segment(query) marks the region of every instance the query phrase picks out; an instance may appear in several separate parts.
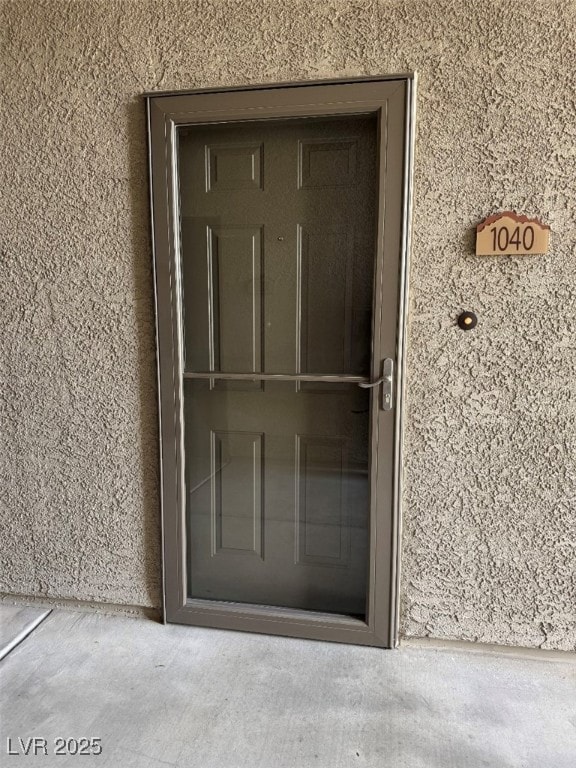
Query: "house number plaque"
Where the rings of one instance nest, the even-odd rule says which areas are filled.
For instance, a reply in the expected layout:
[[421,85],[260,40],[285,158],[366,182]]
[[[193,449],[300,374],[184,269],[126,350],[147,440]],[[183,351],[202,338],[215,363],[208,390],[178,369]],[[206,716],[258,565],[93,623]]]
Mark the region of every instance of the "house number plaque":
[[476,255],[520,255],[543,254],[548,252],[549,245],[550,227],[535,218],[530,218],[510,211],[506,211],[487,218],[477,226],[476,243]]

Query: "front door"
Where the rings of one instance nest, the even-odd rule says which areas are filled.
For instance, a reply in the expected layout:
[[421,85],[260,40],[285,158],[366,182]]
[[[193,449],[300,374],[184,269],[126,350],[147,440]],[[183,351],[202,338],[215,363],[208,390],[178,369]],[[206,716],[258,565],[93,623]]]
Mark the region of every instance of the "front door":
[[[161,386],[164,483],[167,457],[175,440],[174,462],[167,467],[177,486],[164,491],[167,620],[382,645],[391,644],[395,568],[394,519],[398,379],[392,378],[400,349],[406,159],[405,120],[408,92],[406,80],[379,82],[380,103],[374,108],[375,84],[368,83],[221,94],[155,97],[150,103]],[[154,143],[165,148],[163,162],[154,156]],[[347,103],[328,101],[328,96],[347,95]],[[167,269],[168,293],[163,297],[162,275]],[[173,114],[171,130],[166,131],[166,113]],[[163,115],[164,141],[160,141],[160,111]],[[167,418],[174,422],[173,432],[164,427]]]

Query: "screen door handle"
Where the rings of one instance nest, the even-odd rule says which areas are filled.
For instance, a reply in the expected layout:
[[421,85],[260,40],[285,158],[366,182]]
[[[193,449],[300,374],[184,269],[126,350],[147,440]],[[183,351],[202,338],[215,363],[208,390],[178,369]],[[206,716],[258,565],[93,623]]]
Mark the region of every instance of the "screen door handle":
[[393,379],[394,361],[390,358],[386,358],[383,362],[382,368],[383,372],[382,376],[373,382],[362,382],[357,385],[360,387],[366,389],[377,387],[381,385],[380,400],[380,408],[385,411],[391,410],[393,403]]

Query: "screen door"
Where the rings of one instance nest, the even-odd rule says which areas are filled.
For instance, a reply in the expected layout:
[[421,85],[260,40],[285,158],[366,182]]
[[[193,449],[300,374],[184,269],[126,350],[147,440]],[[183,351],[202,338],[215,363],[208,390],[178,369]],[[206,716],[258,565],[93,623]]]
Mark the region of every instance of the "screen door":
[[395,567],[394,536],[398,379],[405,207],[407,81],[380,82],[220,93],[150,97],[152,172],[159,331],[167,620],[382,645],[390,645]]

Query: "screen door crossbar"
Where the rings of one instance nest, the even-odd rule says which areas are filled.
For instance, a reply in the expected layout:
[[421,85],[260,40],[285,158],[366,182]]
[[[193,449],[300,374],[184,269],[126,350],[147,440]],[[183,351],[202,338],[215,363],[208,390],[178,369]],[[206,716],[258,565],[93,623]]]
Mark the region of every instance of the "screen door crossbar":
[[369,379],[361,376],[330,374],[272,374],[250,373],[206,372],[183,372],[183,379],[210,379],[252,381],[326,382],[343,383],[369,383]]

